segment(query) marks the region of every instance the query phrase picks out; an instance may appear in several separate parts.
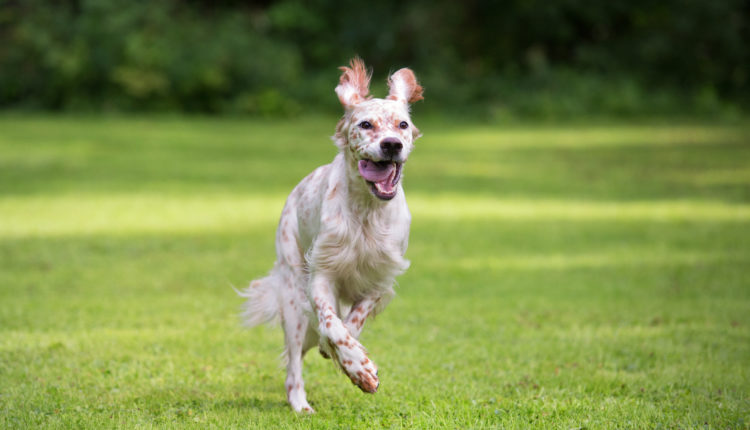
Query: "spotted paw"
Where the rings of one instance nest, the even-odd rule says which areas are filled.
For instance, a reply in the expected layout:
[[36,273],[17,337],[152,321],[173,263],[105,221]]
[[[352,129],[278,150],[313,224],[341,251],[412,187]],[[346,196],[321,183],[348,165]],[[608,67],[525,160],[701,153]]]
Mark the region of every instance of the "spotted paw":
[[351,381],[356,385],[363,391],[369,393],[375,393],[379,387],[379,380],[377,374],[377,370],[373,371],[369,370],[364,370],[357,372],[357,379]]
[[341,342],[334,344],[330,341],[330,346],[332,349],[333,355],[343,371],[347,374],[351,381],[363,391],[369,393],[375,393],[379,386],[379,380],[376,366],[367,356],[365,348],[357,341],[351,337],[345,342]]

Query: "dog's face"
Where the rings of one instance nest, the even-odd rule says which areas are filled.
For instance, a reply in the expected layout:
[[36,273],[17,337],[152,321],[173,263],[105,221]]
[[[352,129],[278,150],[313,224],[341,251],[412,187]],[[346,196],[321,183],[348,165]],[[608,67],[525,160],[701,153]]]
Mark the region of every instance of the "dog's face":
[[420,136],[419,131],[411,122],[409,111],[409,103],[422,99],[422,88],[417,82],[412,71],[408,69],[400,69],[389,78],[390,93],[386,99],[370,99],[368,95],[369,77],[360,59],[354,59],[351,64],[351,68],[341,68],[344,72],[336,91],[347,112],[338,127],[336,137],[337,142],[351,163],[355,164],[361,180],[369,187],[372,194],[380,200],[389,200],[396,196],[403,166],[413,147],[414,140]]
[[419,132],[411,122],[406,104],[399,101],[374,99],[359,103],[351,112],[346,133],[346,149],[350,152],[362,179],[368,184],[373,195],[382,200],[389,200],[395,197],[403,165],[407,160],[413,146],[413,142]]

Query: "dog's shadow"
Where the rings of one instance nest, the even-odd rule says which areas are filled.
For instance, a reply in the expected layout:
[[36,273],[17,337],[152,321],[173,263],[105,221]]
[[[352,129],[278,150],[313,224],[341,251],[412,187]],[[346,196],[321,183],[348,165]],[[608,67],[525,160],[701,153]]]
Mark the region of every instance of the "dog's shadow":
[[245,397],[247,398],[227,399],[220,400],[210,403],[211,408],[218,411],[237,410],[243,410],[252,409],[259,411],[285,410],[289,408],[288,403],[284,400],[261,399],[256,397]]
[[248,411],[263,412],[269,412],[285,410],[289,407],[285,399],[280,397],[276,398],[278,393],[269,394],[267,398],[263,396],[255,396],[244,393],[234,396],[226,397],[214,395],[210,392],[194,388],[189,390],[183,390],[177,392],[173,389],[160,389],[132,398],[127,403],[131,405],[135,404],[139,410],[150,413],[155,416],[191,416],[199,412],[223,414],[234,411],[240,413]]

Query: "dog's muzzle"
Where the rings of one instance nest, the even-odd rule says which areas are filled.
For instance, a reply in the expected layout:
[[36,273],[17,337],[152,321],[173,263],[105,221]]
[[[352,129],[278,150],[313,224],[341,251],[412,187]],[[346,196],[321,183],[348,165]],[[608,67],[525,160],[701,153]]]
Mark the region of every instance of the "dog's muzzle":
[[396,195],[398,182],[401,176],[402,164],[394,161],[383,161],[377,162],[365,159],[358,161],[358,169],[360,174],[371,187],[371,192],[377,197],[382,200],[390,200]]
[[396,138],[384,138],[380,143],[380,148],[383,154],[383,159],[393,160],[399,157],[403,148],[402,142]]

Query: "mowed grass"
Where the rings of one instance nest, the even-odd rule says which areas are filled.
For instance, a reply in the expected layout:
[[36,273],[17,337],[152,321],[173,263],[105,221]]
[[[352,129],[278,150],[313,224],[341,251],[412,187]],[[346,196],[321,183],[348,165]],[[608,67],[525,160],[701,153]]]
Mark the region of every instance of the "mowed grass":
[[283,121],[189,118],[37,118],[0,116],[0,428],[748,428],[750,424],[750,128],[745,124],[628,124],[476,126],[416,119],[424,134],[406,168],[404,180],[413,217],[408,273],[397,280],[398,295],[382,315],[368,323],[361,338],[380,368],[381,386],[377,395],[364,395],[314,350],[304,359],[308,398],[318,414],[298,417],[287,407],[279,358],[283,337],[279,328],[242,329],[239,316],[241,301],[233,290],[266,273],[274,261],[274,229],[286,195],[301,178],[336,154],[330,140],[336,118],[311,118]]

